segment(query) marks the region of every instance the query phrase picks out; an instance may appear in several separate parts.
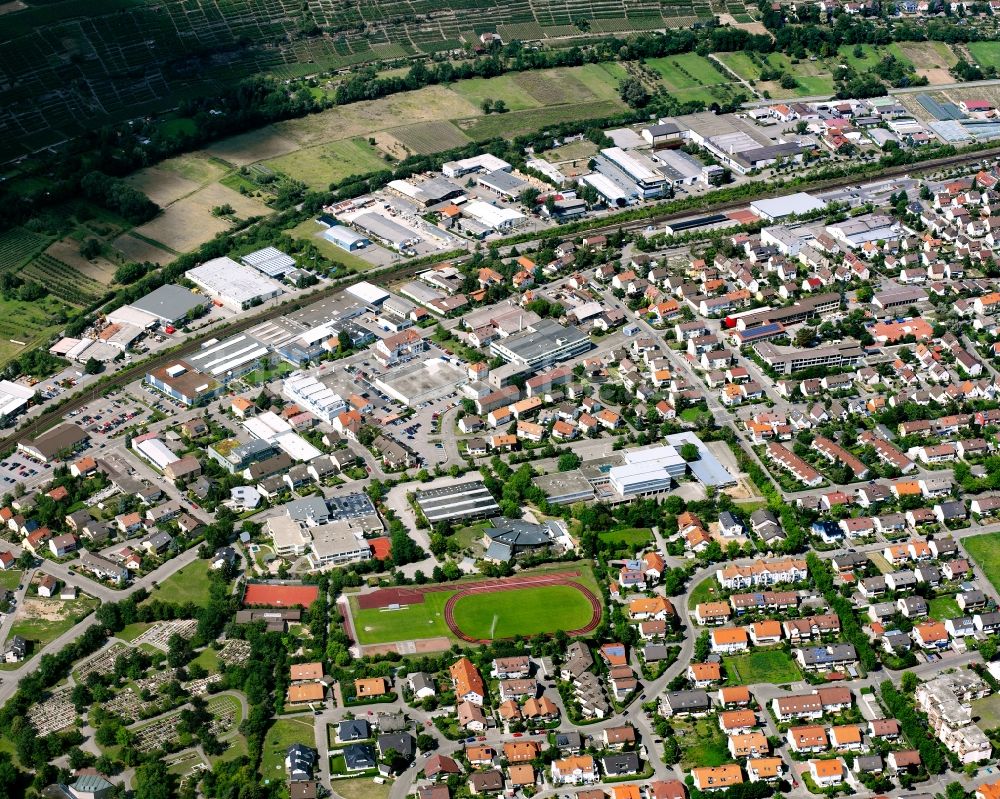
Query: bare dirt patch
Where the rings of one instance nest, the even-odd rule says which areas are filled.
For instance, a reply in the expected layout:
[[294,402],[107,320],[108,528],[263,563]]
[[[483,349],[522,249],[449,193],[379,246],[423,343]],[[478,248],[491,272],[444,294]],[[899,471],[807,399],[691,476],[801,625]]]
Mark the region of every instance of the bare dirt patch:
[[229,229],[230,223],[224,219],[214,217],[211,212],[212,207],[228,204],[234,208],[237,216],[242,218],[269,213],[267,206],[251,198],[242,195],[220,184],[211,184],[167,206],[153,221],[136,228],[136,232],[178,252],[187,252],[207,241],[219,233]]
[[458,119],[483,115],[481,109],[451,90],[441,86],[430,86],[419,90],[336,108],[302,118],[276,124],[274,128],[277,134],[286,139],[290,139],[304,147],[335,140],[369,135],[375,132],[399,127],[399,120],[406,120],[410,123]]
[[135,188],[142,192],[154,202],[161,206],[165,206],[197,190],[201,184],[188,179],[173,171],[166,171],[157,167],[152,167],[140,171],[125,179]]
[[375,141],[375,146],[378,150],[399,160],[402,160],[413,154],[406,146],[390,133],[384,132],[375,132],[372,137]]
[[82,274],[105,285],[109,285],[112,281],[114,272],[116,268],[115,264],[103,257],[98,257],[93,261],[89,261],[79,254],[79,243],[71,239],[63,239],[52,244],[46,249],[46,253],[71,266]]
[[926,77],[930,85],[943,85],[954,82],[954,78],[951,75],[948,69],[940,68],[934,68],[932,69],[917,69],[917,74]]
[[27,9],[28,7],[25,3],[20,0],[12,0],[14,1],[0,4],[0,15],[11,13]]
[[279,156],[296,150],[300,147],[294,140],[283,135],[272,126],[227,139],[210,146],[206,152],[237,166],[243,166]]
[[68,605],[57,600],[30,597],[26,597],[23,602],[18,612],[18,619],[31,619],[49,621],[60,621],[68,617],[66,612]]
[[173,261],[176,256],[165,250],[157,247],[130,234],[125,234],[114,240],[113,245],[123,256],[126,260],[138,262],[148,261],[159,265],[163,265]]

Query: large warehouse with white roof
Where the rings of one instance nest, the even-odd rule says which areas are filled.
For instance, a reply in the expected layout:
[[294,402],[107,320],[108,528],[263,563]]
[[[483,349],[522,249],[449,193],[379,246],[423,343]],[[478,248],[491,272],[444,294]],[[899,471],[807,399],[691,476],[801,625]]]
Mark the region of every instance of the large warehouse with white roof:
[[255,269],[236,262],[226,256],[211,260],[186,272],[185,277],[192,282],[224,306],[237,311],[246,309],[257,303],[279,296],[284,290],[280,283],[262,274]]

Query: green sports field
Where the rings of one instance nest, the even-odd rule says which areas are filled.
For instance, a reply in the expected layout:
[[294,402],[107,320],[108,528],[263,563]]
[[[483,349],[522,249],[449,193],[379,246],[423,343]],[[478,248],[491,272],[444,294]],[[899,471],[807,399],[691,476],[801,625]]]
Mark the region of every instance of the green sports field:
[[482,639],[501,638],[577,629],[585,626],[591,619],[592,611],[590,603],[582,593],[573,587],[557,585],[527,588],[496,593],[470,594],[459,599],[455,607],[455,621],[460,629],[469,636]]
[[425,594],[423,604],[404,607],[397,609],[358,609],[355,598],[351,598],[352,617],[358,642],[362,644],[376,644],[407,640],[431,638],[442,636],[449,636],[449,631],[444,621],[443,608],[446,601],[454,592],[443,591]]
[[[467,636],[480,638],[525,636],[581,628],[590,621],[592,613],[589,601],[579,590],[567,585],[525,587],[513,590],[466,595],[457,601],[454,610],[454,621]],[[372,608],[360,609],[354,596],[350,601],[352,622],[358,643],[365,645],[443,637],[458,641],[445,622],[444,608],[449,599],[460,591],[460,583],[449,584],[455,589],[425,593],[422,604],[393,609]],[[596,581],[587,566],[571,566],[582,574],[574,580],[599,596]]]

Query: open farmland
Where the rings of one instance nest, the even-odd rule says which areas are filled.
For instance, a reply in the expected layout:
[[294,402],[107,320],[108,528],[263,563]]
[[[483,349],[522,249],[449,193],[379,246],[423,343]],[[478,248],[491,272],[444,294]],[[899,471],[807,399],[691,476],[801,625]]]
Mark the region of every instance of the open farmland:
[[167,170],[157,167],[152,167],[135,173],[126,179],[132,186],[142,192],[160,206],[164,207],[192,193],[200,188],[200,183],[189,179],[174,171]]
[[301,181],[313,189],[326,189],[330,183],[338,182],[349,176],[369,173],[387,167],[386,163],[365,139],[348,139],[298,150],[267,162],[267,166],[292,178]]
[[114,248],[123,255],[125,260],[140,262],[149,261],[161,265],[168,263],[176,256],[162,247],[131,234],[124,234],[113,241]]
[[[834,84],[832,74],[828,65],[820,61],[794,60],[783,54],[775,53],[764,55],[752,52],[736,52],[734,53],[718,53],[714,55],[730,69],[746,81],[756,82],[758,91],[768,91],[772,97],[784,97],[832,95],[834,91]],[[790,75],[796,79],[798,85],[793,89],[782,89],[778,81],[761,81],[760,77],[764,69],[775,70]]]
[[598,102],[541,108],[524,111],[460,121],[459,125],[471,138],[481,141],[493,138],[523,135],[550,126],[573,121],[604,118],[622,110],[625,106],[617,101],[600,101]]
[[214,183],[178,200],[165,208],[157,217],[136,229],[137,233],[178,253],[190,251],[231,226],[225,219],[214,217],[211,212],[212,208],[226,204],[232,205],[236,212],[236,216],[244,218],[268,213],[267,207],[258,201],[240,194],[218,183]]
[[708,59],[693,53],[686,53],[661,58],[649,59],[644,62],[647,67],[653,70],[660,76],[660,80],[671,96],[682,102],[699,101],[709,104],[721,98],[724,92],[733,85],[732,79],[723,73]]
[[383,135],[397,143],[405,151],[405,155],[412,154],[430,154],[460,147],[470,142],[469,138],[450,121],[416,123],[388,131]]

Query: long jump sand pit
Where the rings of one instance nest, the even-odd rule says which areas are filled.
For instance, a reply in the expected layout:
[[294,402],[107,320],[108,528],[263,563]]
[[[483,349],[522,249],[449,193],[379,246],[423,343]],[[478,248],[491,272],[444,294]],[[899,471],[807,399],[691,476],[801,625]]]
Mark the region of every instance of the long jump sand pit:
[[212,215],[212,208],[226,204],[233,207],[238,217],[265,215],[270,212],[266,205],[220,184],[209,185],[169,205],[153,220],[137,228],[136,232],[178,252],[187,252],[199,246],[219,233],[229,229],[230,222]]

